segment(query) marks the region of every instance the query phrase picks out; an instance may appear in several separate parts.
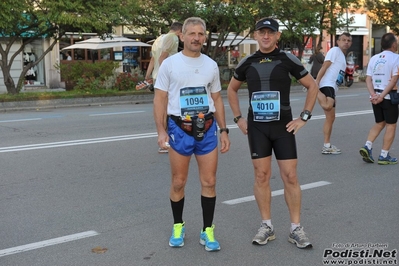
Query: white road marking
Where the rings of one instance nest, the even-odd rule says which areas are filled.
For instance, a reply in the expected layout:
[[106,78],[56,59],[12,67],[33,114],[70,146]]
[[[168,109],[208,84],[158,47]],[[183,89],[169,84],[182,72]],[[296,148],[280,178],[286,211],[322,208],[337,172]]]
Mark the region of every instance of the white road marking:
[[54,142],[50,143],[34,144],[29,145],[13,146],[0,148],[0,153],[13,152],[18,151],[33,150],[50,148],[63,147],[81,145],[109,142],[118,141],[137,139],[156,137],[158,133],[143,133],[145,134],[140,134],[120,136],[109,137],[90,139],[75,140],[69,141]]
[[31,121],[42,120],[42,118],[34,118],[30,119],[25,119],[9,120],[4,120],[0,121],[0,123],[4,123],[15,122],[20,122]]
[[[348,94],[346,95],[338,95],[335,97],[340,98],[355,97],[357,97],[362,94]],[[368,94],[368,93],[369,92],[365,93]]]
[[[351,116],[367,114],[372,114],[373,112],[373,110],[366,110],[362,111],[358,111],[348,112],[340,113],[336,113],[336,117],[342,117]],[[319,115],[317,116],[312,116],[312,117],[309,121],[321,119],[325,119],[325,115]]]
[[75,234],[65,236],[51,239],[34,243],[19,246],[11,248],[0,250],[0,257],[19,253],[27,251],[41,248],[53,245],[64,243],[81,239],[95,236],[100,234],[95,231],[85,231],[87,232],[83,232]]
[[[246,196],[248,197],[236,198],[238,199],[228,200],[221,203],[223,203],[229,205],[233,205],[251,201],[254,201],[256,197],[252,196]],[[331,184],[330,182],[324,181],[320,181],[312,183],[311,183],[299,186],[301,187],[301,190],[305,190],[309,189],[323,186]],[[279,189],[281,190],[272,191],[272,196],[276,196],[284,194],[284,189]]]
[[130,111],[128,112],[121,112],[107,113],[93,114],[88,115],[90,116],[103,116],[114,115],[129,114],[142,113],[145,111]]
[[[128,112],[120,112],[108,113],[90,114],[89,116],[93,117],[98,116],[118,115],[129,114],[142,113],[146,111],[130,111]],[[0,120],[0,123],[4,123],[19,122],[34,121],[43,120],[43,118],[29,118],[31,119],[26,118],[28,119],[24,119],[6,120]],[[47,118],[54,118],[63,117],[61,116],[53,116],[49,117],[44,117]]]
[[[137,139],[150,138],[157,137],[157,133],[144,133],[142,134],[129,135],[89,139],[78,140],[55,142],[51,143],[33,144],[29,145],[13,146],[0,148],[0,153],[20,151],[29,150],[33,150],[51,148],[72,146],[81,145],[100,143],[118,141]],[[358,111],[341,113],[337,113],[335,117],[356,116],[354,115],[370,114],[374,111],[371,110],[366,110],[362,111]],[[35,118],[37,119],[32,119],[0,121],[0,122],[14,122],[34,120],[41,120],[41,118]],[[320,115],[316,116],[312,116],[311,121],[313,120],[324,119],[326,115]],[[227,127],[231,129],[239,127],[235,124],[232,124]]]

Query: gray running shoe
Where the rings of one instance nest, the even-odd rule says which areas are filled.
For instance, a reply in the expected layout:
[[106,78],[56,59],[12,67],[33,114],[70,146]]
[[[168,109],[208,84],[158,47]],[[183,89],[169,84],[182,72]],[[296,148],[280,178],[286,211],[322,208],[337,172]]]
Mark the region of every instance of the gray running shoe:
[[303,227],[299,226],[289,235],[288,241],[291,243],[296,244],[297,247],[300,248],[311,248],[312,246],[312,244],[310,242],[303,229]]
[[264,223],[263,222],[258,230],[258,232],[255,236],[252,241],[252,244],[257,245],[266,245],[269,240],[273,240],[275,239],[275,235],[273,230],[266,224]]
[[334,145],[330,145],[330,147],[328,148],[323,146],[322,150],[322,154],[341,154],[341,150],[335,146]]

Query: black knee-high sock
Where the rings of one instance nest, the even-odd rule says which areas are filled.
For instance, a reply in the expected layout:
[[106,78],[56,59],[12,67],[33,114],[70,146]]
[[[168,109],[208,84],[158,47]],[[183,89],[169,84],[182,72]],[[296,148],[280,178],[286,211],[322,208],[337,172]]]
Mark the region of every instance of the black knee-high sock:
[[182,214],[183,216],[184,200],[184,196],[182,199],[177,202],[170,200],[171,204],[172,211],[174,220],[174,224],[179,223],[183,223]]
[[216,197],[209,198],[201,195],[201,203],[203,214],[203,219],[204,227],[203,229],[204,231],[206,227],[211,227],[213,222],[215,206],[216,201]]

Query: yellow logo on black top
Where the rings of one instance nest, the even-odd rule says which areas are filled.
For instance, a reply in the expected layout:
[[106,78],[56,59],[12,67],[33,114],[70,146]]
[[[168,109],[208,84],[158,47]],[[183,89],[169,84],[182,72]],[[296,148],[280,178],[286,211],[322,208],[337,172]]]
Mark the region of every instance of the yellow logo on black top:
[[265,63],[272,62],[272,59],[267,58],[263,58],[262,61],[261,59],[259,63]]

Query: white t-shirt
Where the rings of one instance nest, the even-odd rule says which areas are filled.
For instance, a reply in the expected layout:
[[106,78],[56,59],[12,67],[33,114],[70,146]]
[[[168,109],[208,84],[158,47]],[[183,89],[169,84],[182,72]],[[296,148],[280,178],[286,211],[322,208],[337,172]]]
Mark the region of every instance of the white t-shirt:
[[337,93],[338,86],[342,84],[344,80],[346,67],[346,59],[344,54],[339,47],[332,47],[327,53],[324,61],[329,61],[332,63],[325,73],[320,81],[319,86],[320,88],[325,87],[333,87]]
[[221,88],[219,73],[219,69],[215,61],[203,54],[196,58],[188,57],[181,52],[165,59],[159,69],[158,76],[156,80],[155,87],[157,89],[168,92],[168,102],[167,115],[184,116],[187,114],[194,116],[200,112],[207,113],[216,111],[211,93],[219,92]]
[[[371,76],[374,89],[380,90],[384,90],[390,81],[393,76],[399,75],[399,55],[390,51],[385,51],[373,56],[370,60],[368,64],[367,71],[367,76]],[[385,98],[390,100],[389,94]],[[376,92],[379,93],[381,92]]]
[[156,79],[159,69],[159,59],[162,52],[167,52],[169,57],[170,56],[177,53],[178,51],[178,46],[179,40],[176,34],[174,33],[167,33],[169,34],[164,34],[158,37],[152,46],[151,53],[152,51],[152,55],[154,58],[154,66],[152,74],[153,79]]

